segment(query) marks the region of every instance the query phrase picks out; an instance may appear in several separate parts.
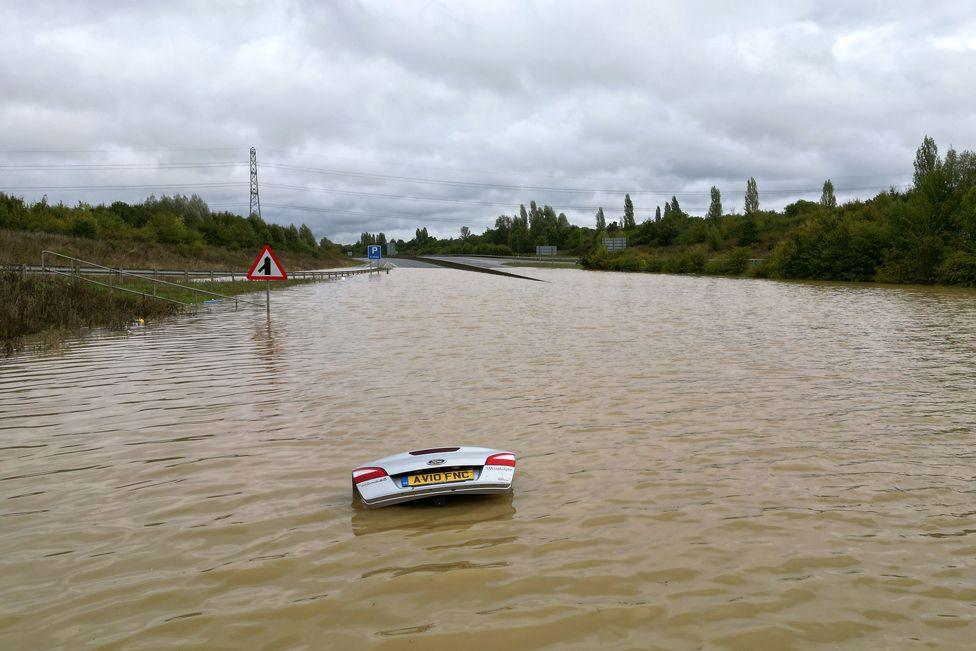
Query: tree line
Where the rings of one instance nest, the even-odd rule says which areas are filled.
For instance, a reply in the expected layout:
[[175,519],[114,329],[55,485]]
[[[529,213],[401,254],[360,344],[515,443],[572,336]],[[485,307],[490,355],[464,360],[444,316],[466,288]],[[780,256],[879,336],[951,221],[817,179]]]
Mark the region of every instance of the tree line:
[[[640,221],[630,195],[625,196],[619,218],[608,222],[604,209],[597,209],[592,226],[571,224],[564,213],[533,201],[513,215],[501,214],[480,235],[463,226],[456,237],[436,238],[425,227],[417,228],[411,240],[395,239],[398,251],[419,254],[532,254],[538,245],[556,246],[560,252],[581,256],[588,268],[699,273],[747,274],[767,277],[909,283],[938,283],[976,286],[976,153],[949,149],[942,157],[933,139],[927,136],[915,154],[913,186],[903,192],[893,187],[868,200],[855,200],[838,205],[831,180],[824,180],[819,201],[798,200],[779,211],[761,209],[759,185],[754,177],[745,182],[743,214],[726,212],[719,189],[712,186],[708,209],[703,217],[686,213],[675,195]],[[187,254],[205,245],[244,249],[269,243],[278,249],[319,255],[340,248],[326,238],[316,239],[308,226],[270,224],[253,214],[246,218],[227,212],[214,212],[197,196],[150,197],[142,203],[68,206],[41,201],[31,204],[18,197],[0,193],[0,228],[46,231],[107,240],[117,239],[174,244]],[[387,244],[387,235],[364,232],[357,243],[341,247],[344,251],[364,255],[366,244]],[[630,246],[624,252],[609,254],[601,244],[606,235],[625,235]]]
[[[547,205],[539,207],[534,201],[514,215],[501,215],[480,236],[463,227],[458,237],[440,239],[430,236],[426,228],[417,229],[413,239],[396,241],[399,251],[418,253],[533,254],[537,245],[555,245],[560,252],[580,255],[586,268],[687,273],[745,274],[763,277],[928,284],[935,283],[976,286],[976,153],[949,148],[942,157],[934,140],[927,136],[915,154],[913,186],[903,191],[892,187],[867,200],[851,200],[839,206],[831,179],[824,180],[818,201],[798,200],[777,211],[761,209],[759,185],[754,177],[745,182],[743,214],[726,212],[719,188],[711,187],[709,207],[703,216],[687,214],[675,195],[640,222],[630,195],[625,196],[620,217],[609,222],[602,206],[596,211],[592,227],[570,224],[564,214]],[[628,237],[628,250],[609,254],[601,243],[608,234]],[[376,238],[364,232],[364,238],[377,243]]]
[[339,247],[326,238],[317,239],[306,224],[285,226],[266,222],[255,214],[246,218],[227,212],[213,212],[199,196],[151,196],[142,203],[132,204],[117,202],[92,206],[83,202],[73,206],[49,203],[46,198],[31,204],[21,198],[0,192],[0,228],[60,233],[93,239],[133,241],[176,245],[186,256],[208,245],[238,249],[253,249],[267,243],[280,250],[319,255],[327,251],[337,252]]

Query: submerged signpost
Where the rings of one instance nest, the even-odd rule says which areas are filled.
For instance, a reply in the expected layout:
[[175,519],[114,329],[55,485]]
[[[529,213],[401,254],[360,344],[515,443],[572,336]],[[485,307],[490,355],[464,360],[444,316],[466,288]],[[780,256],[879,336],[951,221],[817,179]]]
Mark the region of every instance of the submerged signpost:
[[247,274],[247,279],[252,281],[261,280],[266,281],[266,308],[268,317],[270,318],[270,281],[283,281],[287,280],[287,274],[280,262],[275,255],[270,245],[266,244],[258,255]]
[[371,268],[373,265],[373,261],[375,260],[378,267],[379,261],[382,257],[382,247],[379,245],[367,245],[367,255]]

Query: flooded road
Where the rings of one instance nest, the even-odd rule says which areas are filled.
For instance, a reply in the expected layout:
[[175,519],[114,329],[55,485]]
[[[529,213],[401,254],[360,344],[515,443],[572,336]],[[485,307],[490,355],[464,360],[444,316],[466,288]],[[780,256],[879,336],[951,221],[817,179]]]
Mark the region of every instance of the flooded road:
[[[387,275],[306,286],[275,294],[270,328],[261,309],[217,310],[121,336],[87,339],[58,354],[24,355],[0,362],[0,646],[6,649],[77,648],[588,649],[972,648],[976,604],[976,293],[944,289],[892,288],[530,269],[517,271],[551,281],[547,284],[445,270],[399,269]],[[456,443],[511,449],[519,453],[515,496],[363,511],[351,507],[349,470],[358,464],[397,451]]]

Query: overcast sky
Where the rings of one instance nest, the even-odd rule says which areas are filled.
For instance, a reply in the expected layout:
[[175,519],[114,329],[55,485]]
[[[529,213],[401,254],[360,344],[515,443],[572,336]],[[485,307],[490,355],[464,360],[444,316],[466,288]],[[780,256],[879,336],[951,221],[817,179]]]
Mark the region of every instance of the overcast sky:
[[622,214],[623,192],[631,191],[640,222],[675,192],[685,211],[703,214],[710,185],[721,188],[725,210],[742,210],[745,179],[756,176],[763,207],[778,208],[800,197],[817,198],[823,178],[831,177],[840,198],[874,196],[878,188],[910,182],[914,149],[930,133],[942,148],[976,149],[976,13],[971,2],[771,2],[767,3],[529,2],[89,2],[0,3],[0,191],[69,203],[143,199],[147,194],[198,193],[214,206],[248,214],[248,147],[257,147],[263,216],[272,222],[306,222],[317,235],[350,242],[365,230],[409,238],[420,224],[445,237],[467,224],[475,233],[534,199],[567,214],[572,222],[591,225],[596,206],[604,206],[609,220]]

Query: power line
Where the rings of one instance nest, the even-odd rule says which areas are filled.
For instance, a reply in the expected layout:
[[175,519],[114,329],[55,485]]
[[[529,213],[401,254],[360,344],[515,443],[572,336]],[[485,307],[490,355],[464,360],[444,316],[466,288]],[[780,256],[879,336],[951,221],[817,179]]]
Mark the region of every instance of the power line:
[[80,171],[123,170],[185,169],[206,168],[235,167],[245,166],[245,162],[229,162],[199,163],[115,163],[93,164],[0,164],[0,169],[18,171],[22,170],[26,171],[57,170]]
[[[510,172],[504,171],[414,164],[392,161],[382,161],[360,158],[324,155],[320,153],[296,151],[282,148],[264,147],[258,147],[264,151],[279,152],[295,157],[334,161],[342,161],[360,163],[368,165],[456,172],[466,174],[481,174],[551,179],[556,180],[580,180],[605,182],[634,183],[634,178],[623,179],[617,178],[606,178],[594,179],[587,177],[543,174],[516,171]],[[889,174],[868,174],[836,176],[827,174],[824,178],[843,179],[891,178]]]
[[[468,187],[490,189],[530,190],[575,193],[603,193],[622,194],[628,191],[620,190],[607,190],[516,185],[508,184],[440,179],[431,179],[341,170],[309,168],[276,163],[261,163],[261,167],[313,173],[336,176],[382,180],[388,180],[441,185],[455,187]],[[635,190],[630,193],[651,192],[647,191]]]
[[[265,187],[303,191],[380,198],[438,202],[465,205],[512,208],[515,204],[525,202],[501,202],[468,200],[384,193],[380,193],[308,186],[303,186],[264,182]],[[835,188],[835,193],[863,190],[878,190],[890,188],[890,185],[858,188]],[[591,205],[593,206],[560,206],[561,210],[576,210],[580,211],[595,210],[603,206]],[[783,193],[796,194],[807,194],[821,192],[821,188],[811,188],[803,190],[784,190]],[[707,192],[667,193],[676,196],[708,196]]]
[[117,149],[14,149],[0,150],[0,154],[43,154],[66,153],[103,154],[120,153],[143,152],[179,152],[202,151],[243,151],[245,147],[209,147],[175,148],[139,148]]
[[[260,167],[306,172],[336,176],[382,180],[389,180],[442,185],[454,187],[472,187],[486,189],[504,189],[524,191],[559,192],[585,194],[651,194],[667,196],[708,196],[710,191],[671,190],[659,189],[629,189],[571,188],[561,187],[520,185],[439,179],[433,179],[329,169],[310,168],[271,162],[273,163],[262,163]],[[765,194],[799,193],[819,191],[821,188],[805,188],[803,189],[783,189],[763,190]],[[861,188],[850,188],[851,191],[885,188],[889,186],[872,186]]]
[[247,182],[240,182],[187,183],[181,184],[149,184],[127,185],[85,185],[63,186],[3,186],[5,190],[71,190],[75,191],[90,190],[116,190],[139,189],[172,189],[212,187],[237,187],[248,186]]
[[[430,179],[333,169],[310,168],[272,162],[259,164],[257,167],[314,173],[334,176],[429,184],[456,187],[544,192],[554,192],[584,194],[648,194],[682,196],[686,197],[709,196],[707,191],[651,189],[638,189],[574,188],[546,186],[521,185],[442,179]],[[54,164],[0,164],[1,170],[30,171],[70,170],[75,171],[128,170],[235,168],[244,166],[242,161],[222,161],[207,163],[106,163],[96,164],[76,163]],[[762,194],[790,194],[819,191],[819,188],[765,189]],[[859,191],[884,189],[890,186],[869,186],[856,188],[843,188],[836,191]]]
[[[464,218],[458,217],[445,218],[414,215],[409,215],[401,213],[377,212],[369,212],[320,207],[302,206],[268,202],[263,202],[265,206],[313,212],[345,214],[355,216],[380,217],[387,217],[400,220],[407,221],[415,220],[419,222],[432,221],[453,223],[460,221],[464,221]],[[483,219],[492,220],[495,218],[480,218]]]

